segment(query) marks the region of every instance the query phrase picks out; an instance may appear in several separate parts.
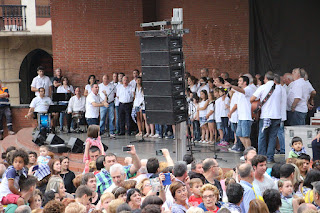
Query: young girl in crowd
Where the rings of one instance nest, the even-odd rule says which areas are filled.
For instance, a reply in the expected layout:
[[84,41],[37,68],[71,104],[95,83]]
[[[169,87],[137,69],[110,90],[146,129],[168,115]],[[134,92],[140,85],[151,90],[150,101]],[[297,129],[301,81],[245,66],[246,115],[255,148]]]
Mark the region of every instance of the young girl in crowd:
[[199,142],[201,140],[200,127],[199,117],[198,113],[199,103],[199,98],[196,93],[193,93],[192,104],[193,105],[192,108],[190,117],[192,124],[193,136],[194,142]]
[[206,118],[208,121],[208,126],[210,138],[209,139],[209,143],[214,143],[216,140],[216,136],[217,132],[216,131],[216,127],[214,118],[215,116],[214,112],[215,108],[215,102],[214,93],[212,92],[210,92],[208,97],[209,101],[209,105],[208,105]]
[[25,167],[28,163],[29,159],[28,157],[28,153],[21,149],[14,151],[12,158],[12,165],[9,166],[3,175],[2,180],[0,187],[0,200],[3,205],[11,204],[13,203],[19,205],[23,205],[29,201],[24,199],[23,195],[20,192],[19,180],[22,178],[27,178],[27,173]]
[[200,93],[200,96],[201,100],[199,104],[198,112],[199,116],[201,131],[202,132],[201,139],[201,143],[210,143],[208,142],[209,136],[209,131],[206,117],[207,113],[207,108],[209,104],[208,95],[206,90],[202,90]]
[[279,210],[280,210],[281,213],[288,213],[297,212],[298,207],[299,205],[296,199],[293,198],[293,186],[291,181],[287,179],[280,179],[278,182],[278,186],[281,196],[281,200],[282,204]]
[[142,85],[142,79],[141,77],[137,77],[136,82],[136,87],[134,95],[134,99],[133,106],[137,114],[137,124],[139,132],[136,136],[137,136],[141,137],[143,134],[143,120],[145,121],[146,135],[145,133],[144,137],[148,137],[150,133],[150,129],[146,119],[145,108],[144,95]]
[[101,141],[100,132],[100,127],[97,125],[91,125],[88,127],[87,134],[88,138],[86,139],[85,144],[85,148],[83,161],[85,164],[85,172],[88,172],[89,170],[89,164],[92,159],[90,159],[89,152],[90,147],[95,146],[96,146],[99,148],[101,156],[102,155],[106,154],[105,153],[103,145]]
[[228,116],[230,105],[230,100],[228,96],[227,98],[226,92],[223,88],[219,88],[219,94],[220,98],[216,101],[216,107],[217,105],[216,111],[218,115],[216,116],[216,120],[220,119],[219,120],[219,124],[217,124],[217,127],[219,131],[220,139],[220,144],[219,142],[218,146],[227,146],[230,144],[227,142],[229,138],[228,123]]

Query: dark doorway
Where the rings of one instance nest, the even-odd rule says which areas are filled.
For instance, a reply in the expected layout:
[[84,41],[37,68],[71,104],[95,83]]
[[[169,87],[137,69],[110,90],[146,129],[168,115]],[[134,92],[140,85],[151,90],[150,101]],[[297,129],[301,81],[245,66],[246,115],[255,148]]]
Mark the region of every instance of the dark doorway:
[[36,49],[27,54],[22,63],[20,68],[19,77],[21,80],[19,87],[20,93],[20,104],[29,104],[34,96],[34,92],[31,92],[31,88],[30,86],[34,77],[38,75],[36,70],[38,66],[42,66],[45,67],[45,75],[52,77],[53,75],[53,61],[52,56],[45,51],[40,49]]

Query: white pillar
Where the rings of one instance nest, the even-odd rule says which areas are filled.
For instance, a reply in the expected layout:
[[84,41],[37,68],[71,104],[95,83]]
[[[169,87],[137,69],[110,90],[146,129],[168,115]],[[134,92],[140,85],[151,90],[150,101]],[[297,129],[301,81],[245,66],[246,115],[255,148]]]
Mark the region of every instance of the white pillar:
[[178,161],[182,161],[183,159],[183,157],[186,153],[186,122],[182,122],[178,124],[177,123],[175,127],[176,129],[175,135],[176,139],[176,160]]
[[33,32],[35,30],[36,24],[36,11],[35,0],[21,0],[21,5],[25,5],[26,7],[26,26],[27,30]]

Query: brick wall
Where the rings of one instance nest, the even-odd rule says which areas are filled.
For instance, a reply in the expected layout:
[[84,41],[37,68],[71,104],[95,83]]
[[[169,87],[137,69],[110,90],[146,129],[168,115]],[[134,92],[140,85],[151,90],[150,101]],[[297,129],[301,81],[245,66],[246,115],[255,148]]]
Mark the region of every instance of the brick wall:
[[134,69],[140,67],[139,43],[133,32],[142,29],[138,26],[141,22],[162,20],[170,18],[174,7],[182,7],[184,11],[184,28],[190,28],[190,34],[184,36],[184,49],[187,71],[199,77],[199,69],[203,67],[218,68],[222,71],[228,71],[234,78],[241,72],[248,72],[248,52],[249,22],[248,1],[235,0],[221,1],[214,1],[200,0],[196,2],[189,0],[178,0],[174,1],[166,0],[110,0],[101,0],[97,1],[85,0],[74,1],[70,0],[51,0],[52,28],[54,68],[61,67],[65,75],[69,77],[73,85],[84,86],[88,75],[95,74],[100,80],[104,73],[111,75],[113,71],[129,73]]
[[190,34],[184,35],[184,50],[186,65],[186,70],[198,77],[200,76],[200,68],[204,67],[213,68],[218,68],[222,71],[226,71],[230,73],[232,77],[237,77],[240,72],[249,72],[249,8],[248,1],[237,0],[217,1],[200,0],[195,2],[191,0],[178,0],[174,1],[166,0],[158,0],[156,5],[157,11],[157,20],[163,20],[172,17],[172,8],[183,8],[184,28],[190,29]]
[[143,20],[142,15],[142,2],[139,0],[81,0],[51,0],[52,33],[54,68],[60,67],[64,75],[70,78],[71,84],[79,86],[83,86],[87,83],[87,79],[90,74],[95,74],[101,80],[103,74],[109,74],[110,78],[113,71],[129,73],[134,69],[139,68],[140,62],[140,52],[139,39],[135,35],[135,31],[140,29],[140,24]]

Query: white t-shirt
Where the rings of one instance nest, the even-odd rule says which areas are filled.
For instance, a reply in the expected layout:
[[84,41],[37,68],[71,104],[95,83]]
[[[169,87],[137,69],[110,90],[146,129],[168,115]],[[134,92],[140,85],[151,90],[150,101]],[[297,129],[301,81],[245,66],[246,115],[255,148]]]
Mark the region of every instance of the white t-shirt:
[[253,88],[248,86],[244,88],[245,94],[241,93],[239,95],[238,104],[237,102],[238,110],[238,114],[239,120],[252,120],[251,111],[251,106],[250,99],[253,94],[254,94],[254,90],[252,89]]
[[86,110],[85,117],[88,118],[98,118],[99,116],[99,107],[95,107],[91,104],[94,102],[97,103],[101,103],[103,100],[98,93],[96,96],[94,93],[90,93],[87,97],[86,102]]
[[[51,82],[49,77],[47,76],[40,77],[39,75],[34,78],[33,79],[32,84],[31,82],[31,86],[36,88],[38,89],[42,87],[45,89],[45,96],[49,96],[49,89],[51,85],[52,87],[52,82]],[[38,91],[34,93],[36,94],[34,95],[39,96],[39,92]]]
[[[207,108],[203,109],[205,110],[199,110],[199,118],[204,117],[207,115]],[[204,101],[206,100],[202,100],[199,104],[199,108],[203,108],[208,101],[209,100]]]
[[299,112],[306,113],[308,112],[307,101],[308,101],[307,98],[309,95],[308,93],[309,89],[306,85],[306,81],[302,78],[299,78],[293,82],[293,84],[288,94],[287,101],[288,107],[290,107],[290,109],[286,109],[291,111],[291,107],[293,103],[295,98],[299,98],[300,100],[296,106],[295,111]]
[[221,117],[228,117],[228,113],[230,112],[229,108],[226,107],[226,105],[229,105],[230,107],[230,98],[228,97],[226,97],[225,100],[221,100]]
[[198,104],[193,103],[195,102],[190,101],[188,104],[188,110],[189,118],[191,119],[195,119],[197,112],[197,106]]
[[209,102],[209,104],[207,108],[207,115],[210,111],[214,111],[213,112],[209,117],[208,120],[214,120],[215,118],[215,102],[213,101],[214,102]]
[[72,86],[73,85],[69,85],[67,88],[67,89],[62,85],[57,88],[57,93],[68,93],[68,91],[69,91],[74,94],[74,90]]
[[[266,118],[273,119],[281,119],[281,107],[283,103],[282,98],[282,96],[281,85],[276,85],[275,89],[270,97],[262,107],[261,109],[261,113],[260,118],[262,119]],[[262,101],[267,95],[274,84],[274,81],[269,80],[266,84],[265,84],[261,86],[254,92],[253,96],[254,96]]]
[[133,102],[133,100],[134,88],[133,88],[129,85],[126,87],[124,87],[121,83],[121,86],[120,84],[118,88],[117,86],[117,97],[119,97],[119,102],[122,103],[128,103]]
[[45,113],[48,111],[50,105],[53,105],[53,103],[51,99],[52,98],[46,97],[41,98],[40,96],[37,97],[33,98],[33,99],[30,104],[29,106],[30,108],[34,108],[34,112]]
[[79,111],[85,112],[85,106],[86,108],[85,102],[86,104],[86,98],[83,96],[82,95],[79,99],[77,96],[74,96],[70,98],[68,106],[68,112],[81,112]]
[[215,101],[215,119],[217,123],[220,122],[221,122],[221,105],[222,99],[221,97],[219,98]]
[[85,86],[85,90],[89,91],[88,92],[89,95],[92,91],[91,85],[89,84],[88,84]]
[[285,86],[281,86],[282,94],[282,100],[283,102],[281,106],[281,121],[286,121],[287,119],[287,114],[286,110],[287,102],[287,95],[286,88]]
[[194,86],[190,86],[190,91],[193,93],[197,93],[198,91],[198,85],[196,84],[192,85]]
[[200,97],[200,93],[202,90],[206,90],[208,95],[210,90],[208,85],[207,84],[203,86],[198,88],[197,94],[199,98]]
[[[236,91],[232,96],[231,98],[230,105],[230,112],[237,103],[238,105],[238,101],[240,93]],[[230,121],[230,122],[234,123],[238,123],[238,109],[237,109],[231,114]]]
[[130,81],[129,84],[132,88],[135,88],[136,86],[136,80],[134,79]]
[[[57,88],[57,93],[70,93],[67,91],[69,91],[73,94],[74,94],[74,90],[72,86],[71,85],[67,87],[67,89],[63,87],[65,86],[62,85]],[[68,101],[62,101],[59,103],[68,103]]]
[[104,101],[105,97],[105,93],[104,95],[103,91],[107,91],[106,92],[108,99],[107,98],[108,103],[110,103],[114,101],[115,100],[116,88],[117,84],[112,82],[110,82],[110,83],[106,85],[102,83],[101,83],[97,86],[99,86],[99,94],[100,96]]
[[[119,98],[116,96],[118,95],[116,95],[115,100],[115,106],[119,106]],[[119,83],[113,83],[116,84],[116,92],[117,94],[118,88],[119,90],[120,85],[123,85]]]
[[134,107],[141,107],[142,110],[146,109],[145,108],[144,98],[144,94],[141,87],[139,90],[137,87],[135,90],[135,96],[133,104]]
[[307,91],[308,96],[307,97],[307,102],[310,98],[311,92],[313,92],[315,90],[312,85],[309,81],[308,79],[306,82],[305,80],[307,89],[308,93]]

